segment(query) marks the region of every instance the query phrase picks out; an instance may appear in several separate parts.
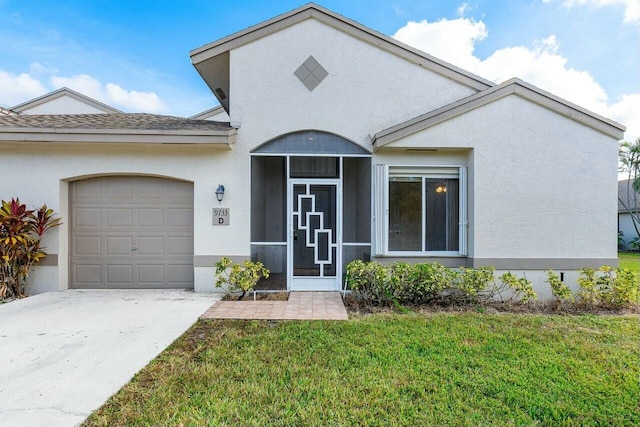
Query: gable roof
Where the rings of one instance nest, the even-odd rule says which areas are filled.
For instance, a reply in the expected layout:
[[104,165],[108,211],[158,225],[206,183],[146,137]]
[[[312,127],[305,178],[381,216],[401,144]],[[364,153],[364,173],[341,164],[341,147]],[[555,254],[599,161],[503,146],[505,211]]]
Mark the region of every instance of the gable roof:
[[494,86],[492,82],[432,56],[329,10],[313,3],[310,3],[256,25],[195,49],[190,52],[192,63],[226,110],[229,104],[225,102],[226,94],[222,97],[216,92],[220,89],[228,95],[230,88],[224,86],[225,79],[214,78],[211,74],[213,69],[219,74],[225,67],[228,74],[228,53],[234,49],[309,19],[315,19],[336,29],[361,40],[369,43],[416,64],[479,91]]
[[426,129],[481,107],[504,97],[514,94],[540,105],[601,132],[616,139],[622,139],[626,126],[592,112],[523,81],[517,78],[513,78],[498,85],[440,108],[376,133],[372,139],[374,151],[397,140]]
[[0,142],[52,142],[73,143],[77,142],[106,143],[180,143],[229,145],[234,142],[236,131],[229,123],[206,120],[195,120],[178,117],[139,113],[113,113],[107,114],[30,115],[0,116]]
[[202,120],[207,119],[214,116],[222,113],[225,112],[224,108],[221,106],[217,106],[201,112],[189,117],[189,119]]
[[68,96],[80,102],[84,103],[105,113],[122,113],[122,111],[82,94],[65,87],[63,87],[54,91],[12,107],[11,110],[17,112],[18,114],[22,112],[61,97]]

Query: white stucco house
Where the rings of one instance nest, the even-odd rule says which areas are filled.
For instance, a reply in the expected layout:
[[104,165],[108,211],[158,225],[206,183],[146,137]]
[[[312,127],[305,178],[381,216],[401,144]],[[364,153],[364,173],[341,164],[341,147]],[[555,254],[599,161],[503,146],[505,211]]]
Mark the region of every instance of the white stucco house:
[[47,110],[0,117],[0,195],[38,204],[45,203],[60,213],[64,223],[46,241],[50,255],[33,277],[31,293],[71,288],[185,287],[201,291],[214,290],[214,263],[223,256],[263,261],[273,274],[265,286],[295,290],[340,290],[345,265],[353,259],[420,262],[437,261],[449,266],[492,266],[524,275],[543,288],[544,269],[555,268],[569,282],[575,281],[579,267],[617,264],[616,219],[617,152],[625,127],[515,78],[497,85],[312,3],[191,51],[191,61],[221,105],[190,119],[102,110],[83,114],[56,114]]

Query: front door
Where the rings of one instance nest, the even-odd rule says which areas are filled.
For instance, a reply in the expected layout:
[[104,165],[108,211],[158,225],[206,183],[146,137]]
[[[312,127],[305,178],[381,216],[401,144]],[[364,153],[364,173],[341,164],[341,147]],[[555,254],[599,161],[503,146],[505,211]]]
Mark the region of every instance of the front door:
[[305,180],[292,180],[290,184],[290,232],[288,246],[291,263],[289,263],[290,290],[340,290],[340,266],[341,254],[339,240],[341,223],[338,206],[339,198],[339,180],[326,180],[309,179]]

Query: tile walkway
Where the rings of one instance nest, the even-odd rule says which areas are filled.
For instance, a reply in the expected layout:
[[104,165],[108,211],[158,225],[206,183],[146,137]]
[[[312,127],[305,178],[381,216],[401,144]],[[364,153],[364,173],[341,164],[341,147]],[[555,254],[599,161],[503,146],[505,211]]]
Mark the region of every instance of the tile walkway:
[[218,301],[203,314],[200,318],[221,319],[255,319],[278,320],[348,320],[348,316],[339,292],[290,292],[288,301]]

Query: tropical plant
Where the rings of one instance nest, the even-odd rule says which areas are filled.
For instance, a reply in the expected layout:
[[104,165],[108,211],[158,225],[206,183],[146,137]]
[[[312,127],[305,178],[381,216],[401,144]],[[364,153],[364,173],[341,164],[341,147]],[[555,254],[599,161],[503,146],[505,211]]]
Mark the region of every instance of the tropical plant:
[[47,255],[41,244],[41,241],[45,233],[49,230],[60,225],[60,218],[54,218],[55,214],[53,210],[44,205],[38,209],[30,210],[16,198],[8,202],[3,200],[0,210],[0,300],[8,298],[21,298],[26,296],[26,290],[27,280],[34,267]]
[[243,264],[239,264],[235,263],[228,258],[224,257],[216,263],[216,287],[228,286],[230,291],[242,291],[240,298],[244,297],[246,293],[253,290],[255,286],[261,278],[268,278],[270,273],[261,262],[253,262],[245,260]]

